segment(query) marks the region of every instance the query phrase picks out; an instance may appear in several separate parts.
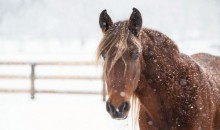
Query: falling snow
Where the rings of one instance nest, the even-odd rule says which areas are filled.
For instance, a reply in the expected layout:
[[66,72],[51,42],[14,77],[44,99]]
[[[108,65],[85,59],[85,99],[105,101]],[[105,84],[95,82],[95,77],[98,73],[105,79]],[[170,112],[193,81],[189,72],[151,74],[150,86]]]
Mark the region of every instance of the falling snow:
[[185,79],[180,79],[180,85],[183,86],[187,85],[187,80]]
[[153,125],[153,121],[148,121],[149,126],[150,125]]
[[120,92],[120,96],[124,97],[125,96],[125,92]]

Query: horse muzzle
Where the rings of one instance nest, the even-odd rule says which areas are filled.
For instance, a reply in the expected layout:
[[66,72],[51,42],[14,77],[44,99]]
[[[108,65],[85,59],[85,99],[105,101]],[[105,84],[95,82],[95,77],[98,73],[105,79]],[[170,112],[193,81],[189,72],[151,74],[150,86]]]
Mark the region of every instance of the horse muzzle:
[[126,101],[127,102],[123,102],[118,108],[116,108],[111,104],[112,103],[108,101],[106,104],[106,109],[109,114],[110,114],[113,119],[122,120],[127,118],[127,115],[130,108],[130,103]]

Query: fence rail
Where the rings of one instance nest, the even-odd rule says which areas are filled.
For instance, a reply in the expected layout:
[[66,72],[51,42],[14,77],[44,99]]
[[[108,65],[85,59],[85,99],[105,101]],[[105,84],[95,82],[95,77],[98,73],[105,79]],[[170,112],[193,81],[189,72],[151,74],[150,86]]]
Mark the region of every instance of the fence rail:
[[[97,80],[101,79],[101,77],[89,76],[36,76],[35,79],[56,79],[69,80],[73,79],[80,80]],[[0,79],[29,79],[30,77],[31,76],[27,76],[13,75],[0,75]]]
[[[22,65],[26,65],[31,66],[31,72],[30,76],[14,75],[0,75],[0,79],[30,79],[31,82],[30,89],[0,89],[0,93],[30,93],[31,95],[31,99],[34,99],[36,93],[58,94],[91,94],[96,95],[101,94],[103,97],[103,101],[105,101],[106,91],[105,83],[104,80],[103,76],[36,76],[36,66],[94,66],[97,64],[93,62],[13,62],[9,61],[11,62],[0,62],[0,66],[3,65],[16,65],[14,66]],[[100,92],[82,91],[71,91],[53,90],[36,90],[35,85],[35,80],[37,80],[38,79],[46,79],[44,80],[53,79],[72,80],[101,80],[102,82],[102,89]]]

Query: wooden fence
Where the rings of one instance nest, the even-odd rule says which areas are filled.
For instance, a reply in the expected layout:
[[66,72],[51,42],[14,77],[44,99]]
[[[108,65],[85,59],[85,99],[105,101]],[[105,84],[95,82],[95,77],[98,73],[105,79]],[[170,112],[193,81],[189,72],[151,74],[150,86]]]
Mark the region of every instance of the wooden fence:
[[[30,76],[14,75],[0,75],[0,79],[30,79],[31,82],[30,89],[0,89],[0,93],[30,93],[31,95],[31,99],[34,99],[36,93],[58,94],[97,94],[95,95],[101,94],[103,98],[103,102],[104,100],[105,102],[106,90],[105,84],[103,76],[96,76],[98,77],[92,76],[36,76],[36,66],[82,66],[80,65],[87,66],[93,66],[96,64],[93,62],[0,62],[0,65],[26,65],[31,66],[31,72]],[[100,92],[82,91],[70,91],[52,90],[36,90],[35,85],[35,80],[38,79],[53,79],[72,80],[101,80],[102,82],[102,89]]]

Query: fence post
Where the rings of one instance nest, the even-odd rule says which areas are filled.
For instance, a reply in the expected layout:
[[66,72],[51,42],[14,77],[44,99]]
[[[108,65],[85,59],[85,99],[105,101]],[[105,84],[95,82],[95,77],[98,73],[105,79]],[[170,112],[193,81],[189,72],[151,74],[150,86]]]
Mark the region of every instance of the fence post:
[[32,63],[31,66],[31,78],[30,76],[31,80],[31,92],[30,90],[31,94],[31,99],[34,99],[35,97],[35,68],[36,64],[34,63]]
[[102,76],[103,90],[102,88],[103,101],[106,101],[106,89],[105,82],[104,73]]

